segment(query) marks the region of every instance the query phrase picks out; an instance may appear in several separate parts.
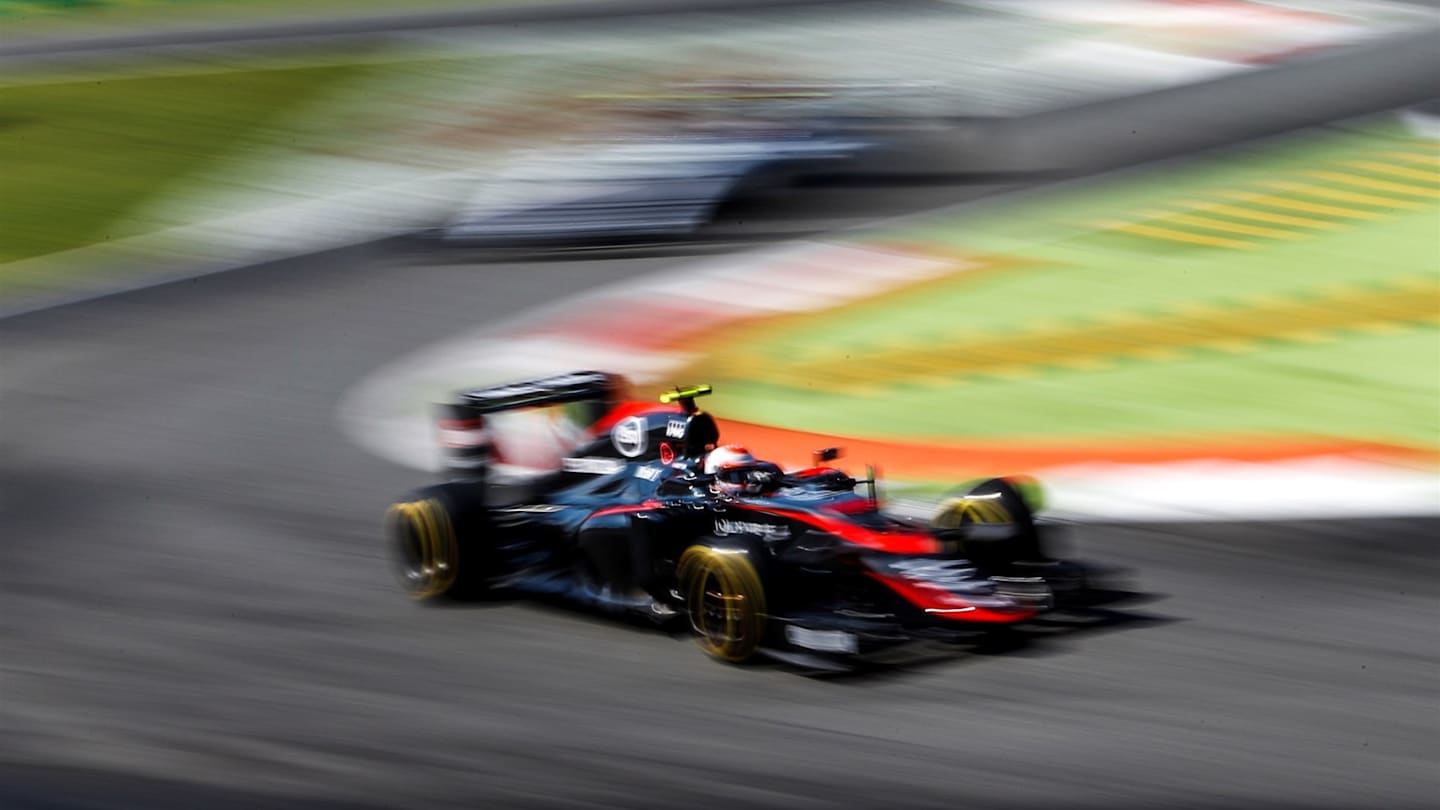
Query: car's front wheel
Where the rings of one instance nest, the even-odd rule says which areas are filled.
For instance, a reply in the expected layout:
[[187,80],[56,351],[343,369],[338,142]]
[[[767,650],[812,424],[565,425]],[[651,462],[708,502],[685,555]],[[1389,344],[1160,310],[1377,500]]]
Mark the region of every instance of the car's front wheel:
[[[944,500],[931,521],[931,528],[938,532],[957,532],[961,536],[965,554],[983,568],[1003,568],[1018,560],[1035,561],[1044,558],[1031,508],[1015,484],[1005,479],[996,478],[979,482],[968,487],[960,494]],[[986,533],[975,531],[973,526],[990,526],[1009,527],[1006,533]]]
[[678,580],[686,601],[686,612],[700,647],[711,657],[734,663],[746,661],[756,654],[763,639],[767,621],[765,589],[758,570],[745,551],[696,544],[684,552],[677,566]]

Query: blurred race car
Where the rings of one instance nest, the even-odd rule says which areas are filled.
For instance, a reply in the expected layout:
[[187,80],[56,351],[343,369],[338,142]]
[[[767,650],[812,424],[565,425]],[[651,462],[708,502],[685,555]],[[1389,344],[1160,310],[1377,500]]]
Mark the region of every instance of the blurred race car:
[[736,663],[761,654],[821,668],[881,654],[915,641],[968,641],[990,629],[1023,623],[1084,593],[1085,572],[1079,565],[1046,557],[1041,540],[1047,526],[1036,520],[1017,486],[1001,478],[984,481],[945,501],[929,522],[888,514],[877,500],[873,473],[861,481],[826,463],[839,456],[836,448],[817,451],[815,466],[790,472],[721,441],[715,419],[695,404],[709,386],[674,389],[654,403],[627,401],[623,379],[609,373],[586,371],[460,393],[442,408],[438,426],[451,480],[418,490],[388,510],[387,537],[406,589],[417,598],[476,596],[493,591],[554,595],[611,612],[645,615],[661,623],[688,624],[706,654]]
[[467,245],[523,245],[558,242],[573,243],[628,239],[671,239],[690,235],[711,221],[721,205],[746,189],[783,187],[808,173],[829,170],[873,146],[869,141],[849,135],[787,132],[731,134],[674,134],[530,152],[477,185],[466,202],[434,236],[443,243]]
[[730,82],[676,82],[653,94],[601,94],[582,97],[585,103],[598,104],[609,124],[602,135],[575,136],[559,144],[526,149],[477,178],[449,219],[431,233],[439,242],[460,245],[515,246],[542,244],[589,244],[676,239],[690,236],[712,221],[722,205],[734,199],[857,171],[866,157],[884,150],[894,138],[895,115],[933,89],[922,83],[775,80]]

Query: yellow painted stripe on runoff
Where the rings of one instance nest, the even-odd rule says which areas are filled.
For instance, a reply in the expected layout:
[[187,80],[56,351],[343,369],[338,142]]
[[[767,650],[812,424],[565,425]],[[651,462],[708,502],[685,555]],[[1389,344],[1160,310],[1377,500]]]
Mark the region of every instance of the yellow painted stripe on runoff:
[[1355,168],[1417,180],[1431,184],[1440,183],[1440,172],[1429,171],[1404,167],[1383,163],[1367,161],[1351,161],[1345,165]]
[[1054,360],[1054,365],[1081,371],[1093,371],[1110,367],[1113,363],[1106,359],[1091,357],[1073,357]]
[[1237,218],[1316,229],[1331,230],[1342,229],[1342,225],[1332,222],[1277,213],[1221,203],[1211,203],[1187,200],[1176,203],[1189,209],[1209,212]]
[[1409,208],[1419,207],[1423,204],[1412,200],[1404,200],[1387,197],[1383,197],[1310,184],[1287,181],[1266,181],[1264,185],[1275,188],[1316,197],[1358,203],[1371,206]]
[[1369,211],[1364,211],[1292,199],[1284,196],[1237,192],[1224,195],[1230,198],[1267,206],[1350,219],[1359,219],[1372,220],[1381,219],[1383,215]]
[[1251,249],[1256,246],[1252,243],[1243,241],[1192,233],[1137,223],[1106,223],[1101,226],[1113,230],[1165,240],[1194,244],[1235,249]]
[[1245,340],[1224,339],[1204,342],[1198,345],[1201,347],[1233,354],[1246,354],[1258,351],[1259,345],[1252,341]]
[[1346,173],[1323,171],[1315,171],[1307,173],[1314,177],[1344,184],[1408,195],[1428,197],[1440,196],[1440,189],[1419,187],[1390,181],[1379,180]]
[[1434,280],[1432,275],[1422,275],[1420,276],[1406,276],[1387,280],[1387,285],[1402,289],[1410,289],[1420,291],[1426,291],[1434,288]]
[[1440,167],[1440,149],[1432,153],[1425,153],[1398,151],[1381,152],[1379,156],[1424,165],[1431,165]]
[[1229,222],[1212,218],[1185,214],[1153,214],[1152,216],[1187,225],[1225,232],[1280,239],[1298,239],[1300,235],[1292,231]]
[[934,384],[981,376],[1024,379],[1061,368],[1089,372],[1129,358],[1132,362],[1172,360],[1196,349],[1236,353],[1260,351],[1265,341],[1328,342],[1337,330],[1371,329],[1385,332],[1408,329],[1440,319],[1440,276],[1421,274],[1383,285],[1315,288],[1300,296],[1259,296],[1233,306],[1193,305],[1160,312],[1114,313],[1112,317],[1057,324],[1039,332],[1017,324],[1018,331],[984,334],[971,332],[940,335],[922,346],[885,346],[830,354],[796,362],[755,362],[752,357],[716,355],[711,373],[784,386],[804,379],[825,379],[835,389],[851,392],[874,391],[899,382]]
[[1185,355],[1182,350],[1153,347],[1136,347],[1124,353],[1129,356],[1145,360],[1165,362],[1177,360]]
[[1407,326],[1390,322],[1378,322],[1360,324],[1350,327],[1351,330],[1373,335],[1382,336],[1392,336],[1405,333],[1409,330]]

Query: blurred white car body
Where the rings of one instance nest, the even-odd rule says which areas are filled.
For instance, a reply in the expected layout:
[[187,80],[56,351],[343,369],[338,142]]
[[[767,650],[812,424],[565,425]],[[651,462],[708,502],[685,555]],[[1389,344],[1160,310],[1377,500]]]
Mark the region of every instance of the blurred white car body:
[[805,173],[840,164],[873,145],[862,137],[785,132],[684,135],[589,143],[526,153],[497,175],[482,179],[460,211],[439,230],[441,240],[453,242],[592,240],[626,237],[676,237],[690,234],[709,221],[717,208],[743,184],[784,184]]

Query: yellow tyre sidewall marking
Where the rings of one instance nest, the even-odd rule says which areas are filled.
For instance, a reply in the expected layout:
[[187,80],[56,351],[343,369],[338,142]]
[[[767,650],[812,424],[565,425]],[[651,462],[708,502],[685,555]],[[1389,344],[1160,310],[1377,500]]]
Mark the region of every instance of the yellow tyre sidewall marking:
[[[749,658],[759,646],[766,622],[765,594],[758,573],[744,553],[723,553],[700,545],[686,550],[677,567],[678,578],[684,588],[687,602],[687,612],[699,644],[708,655],[737,663]],[[724,614],[720,628],[712,627],[705,609],[706,583],[713,578],[719,589],[724,606]]]
[[447,511],[437,499],[400,503],[392,506],[387,514],[387,530],[397,537],[403,525],[413,532],[421,554],[420,570],[421,576],[411,594],[415,599],[428,599],[444,594],[452,587],[458,573],[456,536]]

